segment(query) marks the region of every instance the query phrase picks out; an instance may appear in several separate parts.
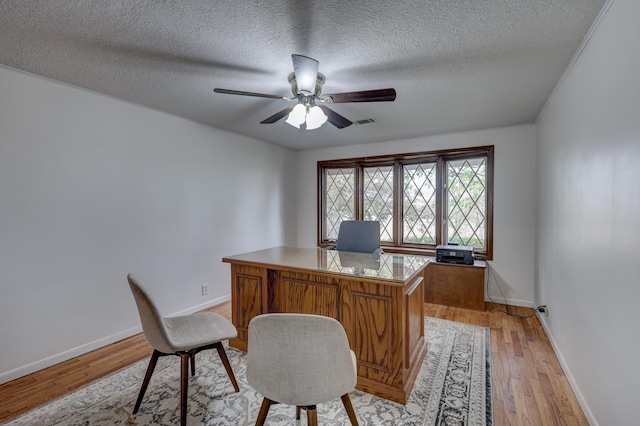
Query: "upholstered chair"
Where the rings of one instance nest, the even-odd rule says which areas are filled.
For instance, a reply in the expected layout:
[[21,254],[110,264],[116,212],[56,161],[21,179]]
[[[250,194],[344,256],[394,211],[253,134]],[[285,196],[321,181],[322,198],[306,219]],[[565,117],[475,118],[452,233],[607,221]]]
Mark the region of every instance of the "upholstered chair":
[[340,224],[336,245],[336,249],[339,251],[370,253],[378,254],[382,253],[380,242],[380,221],[347,220],[343,220]]
[[139,277],[129,273],[128,281],[136,303],[140,317],[144,334],[148,342],[154,348],[133,412],[137,413],[159,357],[170,355],[179,356],[181,361],[180,388],[180,410],[181,425],[186,425],[188,386],[189,375],[188,374],[189,364],[191,364],[191,376],[195,375],[195,355],[203,350],[216,348],[236,392],[240,390],[222,344],[223,341],[237,336],[237,330],[227,319],[220,315],[212,312],[201,312],[183,316],[169,317],[162,317],[150,294]]
[[248,331],[248,348],[246,378],[248,383],[264,397],[256,423],[257,426],[263,426],[271,404],[280,403],[296,406],[296,419],[300,419],[300,409],[307,409],[307,425],[312,426],[317,425],[317,416],[316,405],[341,398],[352,425],[359,425],[348,393],[354,389],[357,380],[355,354],[350,349],[345,331],[341,324],[333,318],[316,315],[282,313],[258,315],[251,320]]

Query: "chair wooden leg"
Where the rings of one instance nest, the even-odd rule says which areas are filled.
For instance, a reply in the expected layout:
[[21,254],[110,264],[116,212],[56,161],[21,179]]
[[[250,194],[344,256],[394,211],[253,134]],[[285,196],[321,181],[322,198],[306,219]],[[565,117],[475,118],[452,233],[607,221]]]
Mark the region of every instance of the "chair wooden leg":
[[227,356],[223,346],[221,342],[215,343],[215,345],[222,362],[233,385],[236,392],[239,392],[239,387]]
[[191,376],[195,376],[195,353],[192,353],[190,356],[189,361],[190,359],[191,372]]
[[307,415],[307,425],[310,426],[318,426],[317,413],[316,407],[317,406],[313,405],[312,406],[308,406],[306,407]]
[[350,399],[349,394],[345,394],[341,396],[341,399],[346,410],[351,423],[354,426],[358,426],[359,424],[354,410]]
[[300,406],[296,406],[296,420],[300,420],[301,414],[301,408]]
[[145,393],[158,360],[161,354],[158,350],[154,350],[150,359],[146,373],[133,411],[133,414],[136,414],[138,411]]
[[265,422],[269,409],[273,402],[269,399],[265,397],[263,400],[255,425],[258,426],[263,426]]
[[186,426],[187,410],[188,389],[189,371],[189,363],[190,355],[186,353],[180,353],[181,364],[180,391],[180,412],[181,426]]

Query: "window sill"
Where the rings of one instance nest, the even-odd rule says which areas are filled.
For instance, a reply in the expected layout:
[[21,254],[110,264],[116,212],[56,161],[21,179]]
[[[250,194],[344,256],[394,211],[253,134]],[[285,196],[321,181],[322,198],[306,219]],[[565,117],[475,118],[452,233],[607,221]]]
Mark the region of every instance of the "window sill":
[[[427,249],[408,247],[387,246],[383,244],[382,248],[385,253],[393,253],[424,256],[431,257],[435,257],[436,255],[435,250],[431,248]],[[488,258],[486,254],[475,253],[473,257],[477,260],[482,260],[484,261],[493,259]],[[335,248],[335,243],[331,242],[325,242],[318,245],[322,248]]]

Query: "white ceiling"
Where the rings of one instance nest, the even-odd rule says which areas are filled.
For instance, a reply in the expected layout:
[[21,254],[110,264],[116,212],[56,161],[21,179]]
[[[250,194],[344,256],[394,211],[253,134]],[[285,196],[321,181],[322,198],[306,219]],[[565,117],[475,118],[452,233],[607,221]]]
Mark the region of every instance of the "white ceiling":
[[[36,74],[297,150],[398,139],[453,131],[470,130],[533,122],[606,0],[349,0],[256,0],[252,1],[170,0],[0,0],[0,61],[2,65]],[[287,76],[292,70],[291,57],[293,53],[314,57],[320,62],[319,71],[327,76],[322,94],[394,87],[397,92],[396,102],[335,104],[331,108],[353,121],[374,117],[377,122],[338,129],[328,123],[318,130],[297,130],[283,121],[268,125],[259,122],[291,104],[279,100],[212,93],[214,87],[291,96]]]

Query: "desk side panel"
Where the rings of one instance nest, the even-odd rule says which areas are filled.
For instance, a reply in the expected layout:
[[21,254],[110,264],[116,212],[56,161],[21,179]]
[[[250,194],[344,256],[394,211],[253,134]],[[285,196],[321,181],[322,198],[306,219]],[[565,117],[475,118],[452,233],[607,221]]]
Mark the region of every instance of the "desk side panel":
[[404,294],[405,316],[404,335],[404,378],[403,382],[405,391],[408,396],[417,377],[422,362],[427,352],[427,346],[424,337],[424,274],[420,274],[413,279],[406,287]]
[[375,386],[376,394],[395,400],[399,399],[399,390],[403,388],[402,383],[402,329],[403,319],[401,314],[402,294],[402,287],[356,281],[345,280],[340,283],[343,291],[343,323],[353,350],[356,354],[358,363],[358,383],[360,388],[366,391],[368,386]]
[[263,268],[254,267],[246,265],[231,264],[232,284],[232,321],[238,332],[237,338],[229,340],[230,346],[247,351],[248,333],[249,322],[256,316],[267,311],[267,270]]
[[423,303],[424,297],[424,281],[423,276],[418,276],[407,288],[404,295],[406,309],[405,326],[404,328],[405,332],[405,365],[411,365],[416,359],[417,353],[424,343],[424,307]]

